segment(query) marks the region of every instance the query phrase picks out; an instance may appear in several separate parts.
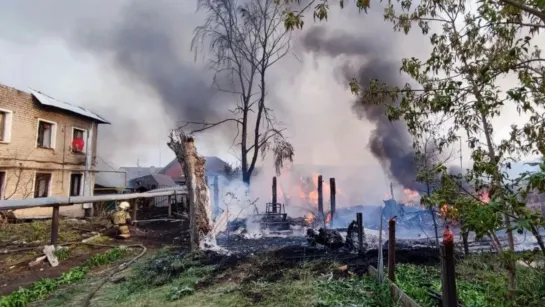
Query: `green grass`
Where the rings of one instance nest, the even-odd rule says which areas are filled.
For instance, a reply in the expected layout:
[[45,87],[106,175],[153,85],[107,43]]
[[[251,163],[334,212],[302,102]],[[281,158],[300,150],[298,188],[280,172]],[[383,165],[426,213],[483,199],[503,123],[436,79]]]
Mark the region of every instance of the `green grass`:
[[[366,277],[341,278],[336,270],[339,265],[334,263],[308,262],[279,269],[272,269],[275,260],[264,257],[254,257],[232,266],[222,268],[217,265],[205,264],[200,259],[202,255],[190,254],[185,256],[167,251],[163,251],[134,267],[131,271],[126,273],[127,282],[115,284],[108,283],[96,294],[91,305],[104,307],[185,306],[231,306],[235,307],[256,306],[274,307],[278,306],[295,307],[355,306],[376,306],[389,307],[398,305],[390,295],[389,288],[385,285],[379,286],[374,278]],[[78,285],[71,287],[69,291],[59,291],[47,300],[39,302],[39,306],[62,306],[73,307],[80,306],[89,290],[94,288],[95,279],[91,278]]]
[[[470,257],[460,262],[457,266],[457,290],[459,299],[468,307],[489,307],[517,306],[532,307],[545,306],[545,273],[539,270],[521,267],[517,267],[517,281],[518,293],[514,299],[509,299],[507,285],[507,274],[500,264],[498,259],[494,256],[483,254]],[[440,294],[441,290],[440,271],[439,267],[409,265],[405,264],[399,264],[396,269],[396,279],[399,286],[405,293],[413,298],[423,307],[430,307],[438,305],[427,293],[427,289],[431,289]]]
[[[31,243],[45,243],[49,242],[51,233],[51,220],[47,220],[43,221],[37,221],[21,223],[11,223],[3,224],[0,230],[0,246],[6,245],[16,241],[20,243],[22,242]],[[98,220],[86,223],[74,223],[68,220],[61,219],[59,226],[59,243],[77,241],[81,240],[81,231],[73,228],[72,226],[84,229],[91,229],[93,226],[105,224],[107,222]]]
[[20,289],[0,298],[0,307],[23,307],[33,302],[44,298],[59,287],[72,284],[83,279],[90,270],[96,267],[110,263],[121,258],[123,253],[122,249],[114,248],[102,254],[98,254],[90,258],[84,265],[75,267],[64,273],[59,277],[55,279],[43,279],[33,284],[29,287]]

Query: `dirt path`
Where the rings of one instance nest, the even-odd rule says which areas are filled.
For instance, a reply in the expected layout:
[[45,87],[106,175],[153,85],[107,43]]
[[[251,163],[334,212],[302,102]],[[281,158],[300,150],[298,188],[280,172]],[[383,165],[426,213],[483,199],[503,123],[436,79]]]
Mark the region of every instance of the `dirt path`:
[[[51,267],[47,260],[31,268],[28,264],[42,254],[40,250],[26,252],[6,254],[0,255],[0,296],[5,295],[22,287],[27,287],[43,278],[56,278],[76,266],[83,265],[88,259],[97,254],[104,252],[109,248],[83,245],[74,245],[69,258],[60,262],[59,266],[55,267]],[[148,249],[156,249],[166,245],[178,245],[182,243],[180,222],[156,222],[143,224],[131,229],[132,237],[128,240],[123,240],[111,239],[100,244],[117,245],[144,244]],[[111,231],[104,234],[113,237]],[[7,249],[18,248],[15,246]],[[81,241],[80,237],[77,241]]]

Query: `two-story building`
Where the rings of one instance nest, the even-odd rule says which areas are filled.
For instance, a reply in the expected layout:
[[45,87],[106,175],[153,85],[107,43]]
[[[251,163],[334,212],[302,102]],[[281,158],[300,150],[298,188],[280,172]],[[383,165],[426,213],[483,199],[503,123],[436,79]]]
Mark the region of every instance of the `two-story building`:
[[[91,196],[93,192],[97,145],[97,132],[98,124],[109,124],[104,118],[83,108],[57,100],[37,91],[31,90],[27,93],[0,84],[0,199],[18,199],[63,196]],[[51,216],[51,208],[34,208],[14,211],[16,218],[35,218]],[[90,209],[90,204],[61,207],[61,214],[67,216],[83,216],[85,209]]]

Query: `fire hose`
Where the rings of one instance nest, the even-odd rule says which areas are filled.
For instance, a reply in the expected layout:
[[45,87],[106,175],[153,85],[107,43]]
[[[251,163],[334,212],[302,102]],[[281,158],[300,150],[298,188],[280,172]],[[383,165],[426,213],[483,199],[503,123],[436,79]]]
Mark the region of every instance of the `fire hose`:
[[[116,274],[126,269],[140,258],[147,252],[147,248],[144,245],[140,244],[136,244],[134,245],[130,245],[126,247],[138,247],[142,248],[142,252],[133,258],[129,261],[121,264],[118,268],[113,271],[99,283],[99,284],[86,298],[83,305],[84,307],[88,307],[90,304],[91,300],[98,291],[99,290]],[[117,246],[101,245],[104,246],[115,247]]]

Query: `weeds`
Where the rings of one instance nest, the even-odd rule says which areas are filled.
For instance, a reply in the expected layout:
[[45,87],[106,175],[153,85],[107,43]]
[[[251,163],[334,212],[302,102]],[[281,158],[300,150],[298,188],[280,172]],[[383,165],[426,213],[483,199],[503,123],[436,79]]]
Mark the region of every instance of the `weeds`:
[[59,261],[63,261],[69,258],[71,254],[71,253],[70,249],[63,247],[61,247],[54,250],[54,254],[58,259]]
[[[457,265],[457,289],[460,300],[468,307],[507,306],[515,306],[536,307],[545,305],[545,273],[539,270],[521,267],[517,269],[517,280],[518,294],[513,300],[508,297],[506,274],[504,270],[496,257],[486,254],[475,255],[464,260]],[[424,307],[429,306],[436,306],[437,302],[428,295],[428,289],[441,293],[440,268],[402,264],[397,266],[396,275],[397,282],[400,288]]]
[[315,307],[338,306],[367,306],[388,307],[395,306],[399,303],[391,296],[390,287],[386,283],[380,284],[373,278],[368,276],[364,276],[360,278],[356,278],[336,280],[330,277],[326,278],[320,278],[315,283],[317,287],[317,292],[319,300]]
[[27,288],[22,288],[6,296],[0,297],[0,307],[23,307],[34,301],[41,299],[58,288],[58,286],[71,284],[84,278],[89,270],[97,266],[107,264],[119,259],[122,255],[122,251],[118,248],[114,248],[102,254],[97,254],[87,261],[84,265],[73,268],[56,279],[43,279],[33,284]]

